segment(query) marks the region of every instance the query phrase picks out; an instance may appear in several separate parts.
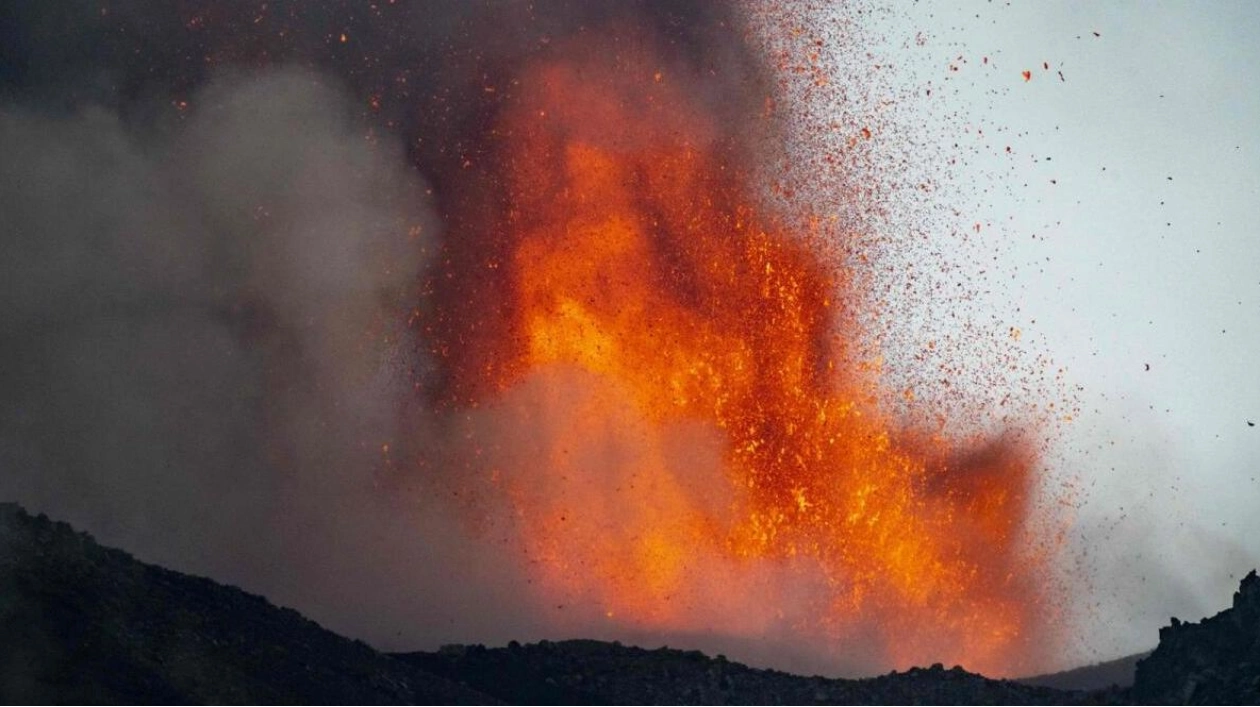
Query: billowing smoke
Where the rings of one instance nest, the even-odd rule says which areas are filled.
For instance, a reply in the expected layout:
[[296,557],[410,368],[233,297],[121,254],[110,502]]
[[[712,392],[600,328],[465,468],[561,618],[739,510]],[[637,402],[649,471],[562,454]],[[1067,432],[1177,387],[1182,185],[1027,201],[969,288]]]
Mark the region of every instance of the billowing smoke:
[[539,627],[519,601],[521,576],[477,535],[441,464],[451,423],[428,404],[453,394],[429,353],[463,334],[466,321],[434,323],[433,339],[417,333],[427,301],[467,297],[479,288],[443,277],[476,253],[443,239],[443,219],[495,177],[475,161],[488,120],[520,57],[617,16],[657,30],[692,74],[720,65],[695,92],[715,105],[746,100],[730,87],[756,78],[728,10],[705,3],[554,3],[542,10],[525,3],[443,2],[373,10],[303,2],[135,2],[30,4],[19,8],[0,62],[0,244],[0,496],[67,520],[150,561],[238,584],[384,648],[433,647],[438,640],[495,641],[538,635]]
[[332,627],[387,647],[430,646],[438,640],[500,640],[529,631],[523,609],[506,598],[520,578],[468,538],[460,507],[430,493],[440,480],[415,477],[408,448],[434,456],[443,439],[417,397],[431,365],[418,348],[410,325],[439,228],[428,188],[392,134],[373,139],[338,81],[302,68],[225,74],[189,96],[194,109],[139,132],[116,112],[90,104],[60,115],[15,101],[0,116],[0,203],[6,216],[0,382],[0,495],[70,521],[148,560],[232,582],[308,612]]
[[[110,110],[90,106],[54,117],[34,106],[10,105],[0,117],[0,202],[6,215],[2,331],[1,493],[86,527],[150,560],[226,579],[297,602],[349,600],[319,595],[350,577],[364,587],[364,572],[408,548],[395,533],[388,545],[360,534],[389,533],[372,487],[386,446],[399,435],[399,412],[417,366],[405,325],[435,225],[425,187],[392,137],[370,142],[337,83],[304,70],[282,69],[220,79],[195,94],[198,109],[160,130],[137,133]],[[321,589],[299,594],[312,580]]]
[[[726,4],[703,2],[166,3],[160,1],[26,5],[0,60],[0,213],[4,214],[0,291],[0,495],[68,520],[151,561],[238,584],[384,649],[571,635],[659,638],[670,635],[759,662],[818,671],[881,669],[953,648],[1003,670],[1042,658],[1047,596],[1036,571],[1055,550],[1026,543],[1024,521],[1034,480],[1030,452],[1017,444],[905,436],[866,404],[850,346],[830,329],[855,323],[842,283],[804,240],[780,236],[780,217],[749,206],[777,119],[766,73],[746,45],[747,28]],[[640,337],[640,359],[604,360],[609,321]],[[633,295],[625,311],[595,300],[611,289]],[[648,621],[620,623],[612,607],[642,610]],[[623,388],[591,374],[612,372],[629,381]],[[582,252],[559,239],[584,232]],[[598,597],[582,572],[605,582]]]

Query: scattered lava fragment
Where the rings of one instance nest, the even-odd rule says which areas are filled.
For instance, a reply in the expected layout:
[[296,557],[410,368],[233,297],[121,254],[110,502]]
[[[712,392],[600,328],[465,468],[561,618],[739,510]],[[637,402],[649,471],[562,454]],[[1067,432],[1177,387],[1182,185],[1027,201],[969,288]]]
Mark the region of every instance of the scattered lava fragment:
[[485,429],[531,428],[525,438],[481,437],[475,466],[507,506],[538,591],[549,606],[593,606],[618,627],[649,632],[727,631],[751,635],[786,630],[839,647],[861,635],[867,650],[898,666],[938,657],[995,673],[1009,673],[1036,655],[1045,608],[1038,582],[1046,560],[1024,543],[1036,455],[1014,437],[980,440],[906,431],[876,405],[879,364],[857,358],[849,344],[862,336],[848,308],[857,298],[846,265],[846,235],[821,222],[799,226],[761,206],[748,162],[752,153],[721,126],[724,119],[687,94],[684,81],[659,82],[651,68],[662,63],[648,42],[588,37],[560,43],[521,70],[514,100],[503,108],[492,132],[502,137],[483,153],[499,174],[487,212],[450,237],[475,251],[503,254],[502,278],[493,281],[497,316],[480,321],[476,338],[445,360],[456,399],[475,400]]
[[[835,113],[814,122],[845,134],[846,147],[773,155],[755,139],[805,115],[804,101],[839,84],[827,67],[827,51],[845,36],[816,36],[790,11],[764,47],[765,74],[720,81],[747,41],[728,13],[696,10],[681,21],[655,1],[641,4],[653,21],[638,27],[632,12],[567,4],[578,20],[548,16],[543,3],[505,3],[492,15],[475,3],[460,4],[422,46],[412,34],[432,18],[408,15],[403,5],[275,2],[244,13],[193,1],[170,5],[167,25],[189,45],[169,52],[171,92],[181,96],[210,69],[296,62],[335,74],[359,94],[371,126],[400,133],[416,168],[433,182],[445,239],[414,317],[418,349],[434,354],[439,382],[417,381],[418,396],[458,423],[441,460],[465,475],[457,483],[485,540],[524,558],[526,585],[538,607],[568,607],[553,625],[556,632],[727,634],[750,639],[783,634],[839,654],[861,651],[872,665],[904,667],[941,661],[997,675],[1021,671],[1047,650],[1047,629],[1056,617],[1047,585],[1048,551],[1028,538],[1037,458],[1022,436],[910,426],[880,404],[892,398],[913,406],[926,398],[911,386],[889,386],[868,328],[888,312],[853,267],[874,257],[852,212],[890,208],[878,187],[905,176],[867,158],[896,131]],[[829,187],[827,215],[794,209],[821,191],[785,174],[784,161]],[[933,342],[925,348],[923,374],[949,383],[962,377]],[[719,19],[700,29],[728,39],[703,48],[658,35],[698,28],[697,17]],[[122,85],[142,95],[164,74],[145,71]],[[130,42],[126,13],[109,13],[110,37]],[[119,55],[166,50],[156,44],[119,50]],[[877,80],[883,68],[862,65],[863,80]],[[733,85],[748,95],[714,101]]]

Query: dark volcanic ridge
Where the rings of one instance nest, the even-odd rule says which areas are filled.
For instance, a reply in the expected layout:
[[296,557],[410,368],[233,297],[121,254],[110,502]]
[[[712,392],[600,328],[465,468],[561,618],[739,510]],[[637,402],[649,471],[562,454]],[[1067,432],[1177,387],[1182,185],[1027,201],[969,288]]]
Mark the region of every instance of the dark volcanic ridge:
[[988,678],[955,667],[948,670],[940,664],[867,679],[834,679],[799,676],[773,670],[753,669],[719,655],[713,659],[700,652],[665,648],[651,650],[592,640],[572,640],[493,648],[478,646],[451,646],[435,653],[400,654],[395,657],[508,702],[547,704],[1089,704],[1112,701],[1122,694],[1118,691],[1092,693],[1065,691]]
[[382,654],[360,642],[337,636],[290,609],[278,608],[261,597],[205,579],[139,562],[125,552],[100,546],[90,536],[42,516],[32,517],[14,504],[0,504],[0,702],[13,703],[437,703],[476,704],[495,701],[485,695]]
[[229,586],[139,562],[123,551],[103,547],[65,524],[30,515],[12,503],[0,505],[0,699],[6,702],[323,703],[468,703],[639,704],[669,703],[858,704],[917,703],[1094,704],[1260,702],[1260,581],[1253,572],[1245,578],[1231,608],[1198,624],[1176,622],[1160,631],[1160,647],[1138,664],[1133,689],[1067,690],[987,677],[940,665],[861,680],[827,679],[754,669],[718,656],[665,648],[650,650],[596,641],[577,640],[502,647],[450,646],[439,651],[388,655],[324,629],[295,612]]
[[1260,704],[1260,578],[1253,569],[1243,580],[1233,598],[1232,607],[1198,623],[1181,622],[1176,618],[1159,631],[1160,643],[1153,653],[1137,665],[1133,696],[1143,702],[1181,704]]

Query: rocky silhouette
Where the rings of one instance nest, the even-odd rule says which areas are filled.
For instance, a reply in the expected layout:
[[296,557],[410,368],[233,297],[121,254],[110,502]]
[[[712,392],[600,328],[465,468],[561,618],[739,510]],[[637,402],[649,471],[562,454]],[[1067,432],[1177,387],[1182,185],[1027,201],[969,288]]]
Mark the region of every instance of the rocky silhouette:
[[432,702],[465,704],[495,702],[489,697],[379,653],[364,644],[333,634],[291,610],[275,607],[262,598],[214,582],[141,563],[122,551],[105,548],[65,524],[29,515],[15,505],[0,505],[0,701],[7,703],[341,703],[402,704]]
[[[1253,571],[1245,578],[1231,608],[1197,624],[1178,622],[1160,630],[1160,646],[1137,665],[1134,685],[1085,690],[1046,686],[1082,684],[1068,673],[1025,681],[996,680],[940,664],[861,680],[808,677],[752,668],[719,656],[668,648],[651,650],[598,641],[576,640],[501,647],[449,646],[435,652],[387,654],[324,629],[295,612],[229,586],[139,562],[125,552],[100,546],[90,536],[11,504],[0,504],[0,699],[5,702],[172,703],[292,703],[747,704],[1087,704],[1260,702],[1260,580]],[[1124,666],[1109,666],[1107,675],[1128,675]]]
[[798,676],[772,670],[755,669],[719,656],[712,658],[699,652],[664,648],[650,650],[597,641],[575,640],[491,648],[480,646],[452,646],[436,653],[408,653],[398,658],[511,703],[558,704],[1084,704],[1109,700],[1115,694],[1064,691],[1003,680],[992,680],[956,667],[948,669],[939,664],[867,679],[848,680]]
[[1178,704],[1260,704],[1260,578],[1253,569],[1241,582],[1239,590],[1234,594],[1232,607],[1197,623],[1183,622],[1173,617],[1169,626],[1159,629],[1160,644],[1149,658],[1138,663],[1133,697],[1142,702]]

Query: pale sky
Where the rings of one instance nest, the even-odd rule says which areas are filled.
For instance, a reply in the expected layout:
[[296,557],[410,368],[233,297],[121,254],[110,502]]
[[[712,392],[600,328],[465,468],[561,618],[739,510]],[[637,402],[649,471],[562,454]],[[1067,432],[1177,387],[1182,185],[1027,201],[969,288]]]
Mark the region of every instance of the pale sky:
[[1083,657],[1097,660],[1152,647],[1170,615],[1192,621],[1226,608],[1241,576],[1260,563],[1260,426],[1260,374],[1260,91],[1255,70],[1260,66],[1260,2],[999,2],[927,0],[896,8],[876,23],[888,45],[877,50],[897,59],[902,82],[938,85],[937,97],[912,107],[941,141],[958,140],[965,122],[974,134],[960,149],[942,143],[940,152],[965,156],[950,178],[962,222],[985,222],[983,253],[997,255],[994,280],[1004,282],[983,305],[1022,330],[1030,348],[1065,366],[1082,408],[1050,455],[1057,473],[1078,475],[1084,495],[1074,527],[1076,556],[1087,569],[1090,616],[1085,619]]

